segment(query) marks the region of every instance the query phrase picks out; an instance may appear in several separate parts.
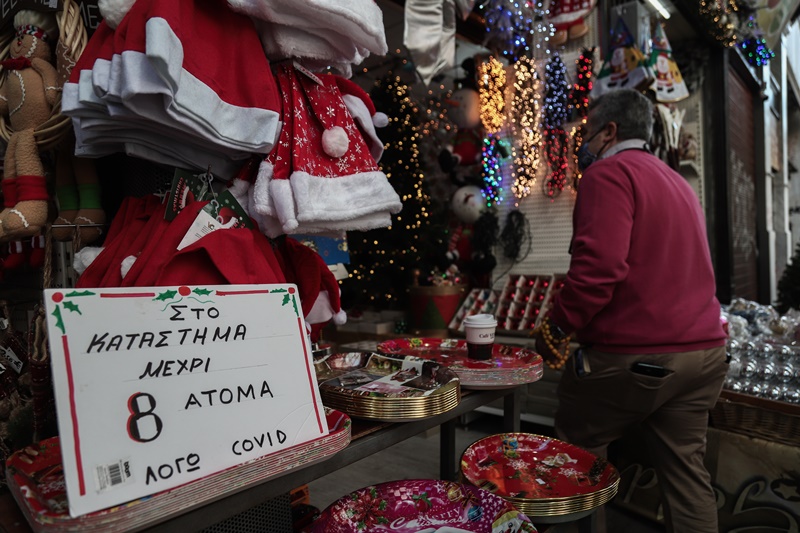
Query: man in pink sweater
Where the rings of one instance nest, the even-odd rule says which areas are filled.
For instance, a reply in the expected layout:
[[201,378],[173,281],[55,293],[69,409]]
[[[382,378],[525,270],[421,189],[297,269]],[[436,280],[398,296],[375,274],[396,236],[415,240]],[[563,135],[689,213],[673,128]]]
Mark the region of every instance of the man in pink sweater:
[[558,390],[559,405],[555,420],[557,436],[605,457],[608,445],[630,428],[639,424],[658,475],[668,532],[716,533],[718,510],[704,463],[708,414],[718,398],[726,371],[725,342],[702,209],[688,182],[647,150],[653,123],[652,105],[645,96],[632,90],[619,90],[600,97],[590,107],[586,139],[578,158],[584,169],[574,212],[571,260],[566,282],[536,340],[539,353],[557,366],[568,335],[574,333],[582,347],[567,361]]

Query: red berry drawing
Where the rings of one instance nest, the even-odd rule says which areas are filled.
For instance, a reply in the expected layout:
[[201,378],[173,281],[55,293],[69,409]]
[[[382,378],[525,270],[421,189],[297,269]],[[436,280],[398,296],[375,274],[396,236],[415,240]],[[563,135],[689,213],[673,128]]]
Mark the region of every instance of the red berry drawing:
[[181,286],[178,290],[179,294],[184,297],[188,296],[191,294],[191,290],[186,286]]
[[64,298],[63,293],[57,292],[52,295],[52,299],[55,303],[59,303],[64,300],[62,299]]

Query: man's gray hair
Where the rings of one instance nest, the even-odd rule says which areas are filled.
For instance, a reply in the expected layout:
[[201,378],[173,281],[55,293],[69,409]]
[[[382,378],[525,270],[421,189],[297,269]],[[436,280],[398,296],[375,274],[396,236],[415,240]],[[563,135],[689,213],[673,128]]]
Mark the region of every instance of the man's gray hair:
[[600,129],[610,122],[615,122],[617,126],[617,137],[620,141],[630,139],[643,139],[649,142],[653,126],[653,106],[649,99],[640,92],[629,89],[622,89],[607,93],[592,101],[589,106],[589,111],[593,112],[592,121],[593,129]]

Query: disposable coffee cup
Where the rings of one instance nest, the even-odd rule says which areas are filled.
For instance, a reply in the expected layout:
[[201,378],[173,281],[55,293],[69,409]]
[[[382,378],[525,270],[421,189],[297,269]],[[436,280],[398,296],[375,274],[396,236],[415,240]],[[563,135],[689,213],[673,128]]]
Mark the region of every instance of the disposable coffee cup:
[[477,360],[489,360],[492,356],[493,348],[497,323],[495,317],[490,314],[478,314],[466,317],[463,323],[465,327],[467,345],[468,357]]

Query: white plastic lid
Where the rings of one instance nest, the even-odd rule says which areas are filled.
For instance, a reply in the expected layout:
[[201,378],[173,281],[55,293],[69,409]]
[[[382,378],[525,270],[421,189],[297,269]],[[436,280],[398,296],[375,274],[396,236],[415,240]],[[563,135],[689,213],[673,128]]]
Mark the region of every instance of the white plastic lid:
[[465,327],[497,327],[497,322],[494,316],[490,314],[477,314],[469,316],[464,319],[463,323]]

